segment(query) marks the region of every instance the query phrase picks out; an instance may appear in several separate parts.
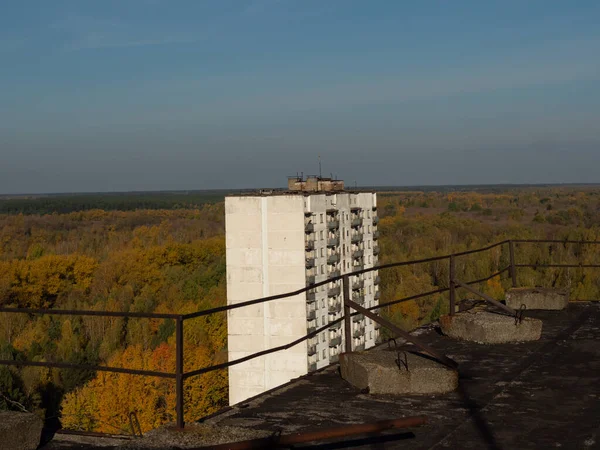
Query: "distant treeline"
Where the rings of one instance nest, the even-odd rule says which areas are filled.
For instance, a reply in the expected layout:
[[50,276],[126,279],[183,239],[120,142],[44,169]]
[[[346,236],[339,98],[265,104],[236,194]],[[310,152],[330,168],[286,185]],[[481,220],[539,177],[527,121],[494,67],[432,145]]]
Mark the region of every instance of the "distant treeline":
[[100,209],[106,211],[132,211],[141,209],[160,210],[195,209],[200,208],[203,204],[222,202],[228,191],[195,191],[191,192],[122,193],[82,194],[67,195],[69,194],[39,196],[31,197],[22,196],[10,198],[0,198],[0,214],[24,214],[28,215],[37,214],[66,214],[74,212]]

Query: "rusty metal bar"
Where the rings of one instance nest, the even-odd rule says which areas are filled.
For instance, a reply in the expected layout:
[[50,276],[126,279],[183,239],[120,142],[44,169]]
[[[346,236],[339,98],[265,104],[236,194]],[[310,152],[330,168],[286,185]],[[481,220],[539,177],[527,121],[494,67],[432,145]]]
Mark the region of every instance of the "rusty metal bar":
[[243,307],[285,298],[301,294],[313,289],[327,284],[333,281],[337,281],[343,277],[339,276],[334,278],[330,278],[324,281],[309,285],[298,290],[266,297],[237,303],[191,313],[183,315],[184,320],[191,319],[220,312],[227,311]]
[[512,242],[519,243],[547,243],[570,244],[581,244],[600,245],[600,241],[593,241],[561,240],[537,240],[517,239]]
[[413,416],[404,418],[380,421],[371,423],[353,424],[311,432],[296,433],[288,435],[276,435],[269,437],[237,442],[222,444],[210,447],[214,450],[237,450],[260,449],[287,447],[298,444],[340,438],[345,438],[356,435],[381,433],[386,430],[397,428],[411,428],[420,426],[425,424],[429,421],[426,416]]
[[83,436],[95,437],[116,439],[129,440],[133,439],[135,437],[131,435],[119,434],[115,434],[99,432],[88,431],[65,429],[60,429],[55,431],[56,434]]
[[506,305],[499,302],[488,295],[478,291],[470,286],[466,284],[459,281],[455,280],[455,284],[482,298],[491,304],[511,314],[516,317],[517,311],[510,307]]
[[489,280],[495,277],[499,276],[508,271],[510,271],[510,266],[507,266],[507,267],[486,277],[479,279],[467,282],[464,284],[471,285],[481,283]]
[[169,319],[175,319],[180,316],[176,314],[157,314],[153,313],[131,312],[96,311],[90,310],[69,310],[55,309],[33,308],[22,308],[0,307],[0,313],[22,313],[31,314],[54,315],[92,316],[110,317],[133,318]]
[[521,267],[542,268],[600,268],[600,265],[594,264],[518,264],[514,267]]
[[346,300],[350,300],[350,284],[349,275],[344,275],[343,280],[343,287],[344,309],[344,330],[345,348],[345,352],[348,353],[352,352],[352,333],[351,312],[350,308],[346,302]]
[[182,430],[185,424],[184,421],[184,350],[183,327],[183,317],[178,317],[176,324],[176,424],[178,429]]
[[456,270],[455,263],[455,256],[451,255],[449,263],[449,286],[450,290],[449,299],[449,315],[455,315],[456,293],[456,287],[454,282]]
[[509,242],[510,265],[510,271],[512,282],[512,287],[515,288],[517,287],[517,282],[516,271],[515,260],[514,243],[511,239]]
[[449,288],[441,288],[436,290],[435,290],[399,299],[384,303],[380,303],[374,306],[367,308],[370,311],[376,310],[388,306],[401,303],[408,301],[417,299],[449,291]]
[[338,323],[342,322],[346,318],[343,316],[321,327],[296,340],[284,345],[265,350],[231,361],[212,366],[205,367],[194,371],[184,373],[182,378],[186,379],[193,376],[202,375],[202,374],[236,365],[253,359],[262,356],[279,351],[288,349],[314,336],[323,331],[327,330]]
[[102,366],[78,364],[55,362],[24,361],[8,360],[0,360],[0,365],[17,366],[46,367],[64,369],[75,369],[95,371],[99,371],[146,376],[150,376],[162,378],[175,378],[175,374],[171,373],[153,371],[129,369],[123,368]]
[[412,343],[425,352],[429,354],[443,364],[451,368],[457,368],[458,364],[454,361],[443,354],[438,352],[422,342],[418,339],[407,332],[401,329],[391,322],[381,317],[352,301],[345,299],[349,307],[370,318],[376,322],[388,328],[397,335]]

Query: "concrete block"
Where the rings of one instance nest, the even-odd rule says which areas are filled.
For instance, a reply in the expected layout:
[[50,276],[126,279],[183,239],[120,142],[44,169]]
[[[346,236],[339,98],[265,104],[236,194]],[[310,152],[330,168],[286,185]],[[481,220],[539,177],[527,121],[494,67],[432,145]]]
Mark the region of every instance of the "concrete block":
[[458,385],[458,372],[443,365],[427,357],[414,353],[401,353],[402,359],[406,354],[408,371],[404,365],[397,362],[398,356],[397,351],[375,350],[364,352],[342,353],[339,357],[342,378],[361,390],[367,388],[371,394],[440,394],[450,392],[456,389]]
[[43,422],[36,414],[7,411],[0,411],[0,449],[21,450],[36,450],[40,443]]
[[549,288],[513,288],[506,291],[506,304],[514,309],[520,309],[521,305],[525,305],[527,310],[562,310],[568,306],[569,298],[569,291]]
[[440,317],[440,324],[442,332],[446,335],[453,338],[485,344],[491,344],[517,342],[540,340],[542,327],[542,321],[537,319],[529,318],[525,318],[519,323],[515,323],[515,318],[507,315],[493,313],[478,309],[474,309],[455,314],[454,316],[447,315]]

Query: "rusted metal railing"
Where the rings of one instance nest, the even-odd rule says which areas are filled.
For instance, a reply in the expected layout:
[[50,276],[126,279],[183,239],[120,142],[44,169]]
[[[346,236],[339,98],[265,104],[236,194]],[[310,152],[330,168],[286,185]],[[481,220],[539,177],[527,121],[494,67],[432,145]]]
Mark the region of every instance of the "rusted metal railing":
[[[0,360],[0,365],[13,366],[25,366],[98,371],[174,379],[176,386],[176,423],[178,428],[184,428],[184,383],[187,378],[226,368],[269,354],[288,349],[315,336],[336,324],[344,321],[345,338],[345,352],[352,352],[352,338],[351,317],[361,313],[408,340],[444,364],[455,366],[455,362],[420,341],[374,313],[381,308],[442,293],[449,292],[450,315],[455,313],[457,289],[464,289],[481,296],[480,292],[469,287],[509,272],[513,287],[517,287],[517,269],[526,267],[535,268],[600,268],[599,264],[516,264],[516,244],[559,244],[600,245],[600,241],[542,240],[505,240],[483,248],[418,260],[398,262],[360,270],[328,279],[291,292],[242,302],[187,314],[167,314],[127,312],[0,307],[0,313],[40,315],[58,315],[171,320],[175,320],[176,354],[175,373],[86,364],[76,364],[65,362]],[[343,286],[344,308],[343,316],[287,344],[265,350],[231,361],[185,372],[183,363],[184,359],[184,341],[183,336],[184,322],[191,319],[299,295],[316,288],[340,280]],[[397,267],[435,262],[449,261],[449,286],[364,308],[351,300],[350,276]],[[484,278],[463,282],[456,279],[456,258],[490,250],[508,244],[510,262],[509,266]],[[507,307],[488,296],[486,300],[508,311]]]

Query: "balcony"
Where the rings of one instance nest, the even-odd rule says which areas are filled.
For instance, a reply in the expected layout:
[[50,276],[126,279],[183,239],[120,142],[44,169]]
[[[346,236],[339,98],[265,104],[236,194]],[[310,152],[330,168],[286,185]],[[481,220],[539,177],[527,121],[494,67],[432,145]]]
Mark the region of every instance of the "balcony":
[[342,324],[341,320],[340,322],[338,322],[329,326],[329,330],[339,330],[341,328]]
[[354,228],[359,227],[363,225],[363,219],[361,218],[353,218],[351,222],[351,226]]
[[379,222],[379,217],[377,216],[373,216],[372,221],[373,225],[377,225]]
[[357,264],[351,267],[353,272],[362,270],[364,269],[364,265],[362,264]]
[[331,313],[338,313],[341,311],[342,307],[341,302],[337,302],[329,304],[328,311]]
[[315,276],[313,275],[309,275],[306,277],[306,281],[307,285],[310,285],[315,284]]
[[365,333],[365,327],[363,326],[360,327],[355,329],[353,333],[353,336],[356,338],[363,336]]
[[362,234],[358,233],[356,233],[351,236],[351,242],[354,243],[359,243],[363,241],[363,237]]
[[331,363],[335,363],[339,361],[339,355],[337,354],[335,355],[331,355],[329,361]]
[[312,223],[307,223],[305,226],[305,233],[314,233],[314,224]]
[[374,295],[374,298],[377,300],[381,299],[380,298],[380,292],[381,291],[377,290]]
[[316,310],[312,310],[308,312],[307,313],[307,320],[314,320],[316,317]]
[[364,251],[362,250],[357,250],[352,252],[352,258],[357,259],[363,257],[364,253]]
[[365,349],[365,345],[364,343],[362,344],[358,344],[360,345],[355,346],[354,351],[363,351]]
[[364,301],[364,295],[360,293],[356,292],[352,294],[352,301],[356,303],[362,304]]
[[379,255],[380,251],[379,246],[374,246],[373,249],[373,254],[375,255]]
[[316,292],[312,291],[308,291],[307,293],[306,291],[306,298],[307,302],[314,302],[316,299]]
[[334,297],[340,295],[341,291],[341,287],[339,286],[334,286],[336,287],[329,288],[328,291],[328,296],[330,297]]
[[316,323],[317,322],[313,321],[309,323],[307,327],[307,333],[311,333],[315,331],[316,329]]
[[340,270],[334,270],[329,272],[328,277],[329,279],[339,277],[341,275]]
[[329,347],[335,347],[341,344],[341,335],[335,337],[330,339],[329,343]]
[[306,251],[310,251],[314,250],[314,241],[312,240],[310,240],[305,242],[305,249]]
[[353,283],[352,288],[354,290],[359,290],[363,288],[364,286],[364,280],[358,280]]
[[330,230],[339,228],[339,220],[331,220],[327,221],[327,226]]
[[335,264],[339,262],[340,260],[340,256],[337,254],[332,254],[328,256],[327,263],[330,264]]
[[317,365],[315,361],[314,363],[310,363],[308,366],[308,372],[312,372],[317,370]]
[[380,232],[378,230],[374,230],[376,231],[373,231],[373,239],[376,240],[380,237]]
[[374,326],[375,330],[379,330],[381,328],[381,324],[377,322],[374,321]]
[[305,264],[306,268],[310,268],[314,267],[315,263],[315,258],[311,258],[306,258],[305,260]]
[[352,320],[354,323],[363,321],[364,320],[364,316],[361,314],[357,314],[357,315],[352,317]]
[[308,356],[311,356],[317,353],[317,346],[315,345],[311,345],[307,346],[307,352]]
[[380,277],[378,274],[374,279],[373,283],[375,284],[373,285],[379,285],[380,283]]
[[338,246],[340,241],[338,237],[334,237],[336,238],[329,238],[327,242],[327,246],[330,247],[334,247]]

